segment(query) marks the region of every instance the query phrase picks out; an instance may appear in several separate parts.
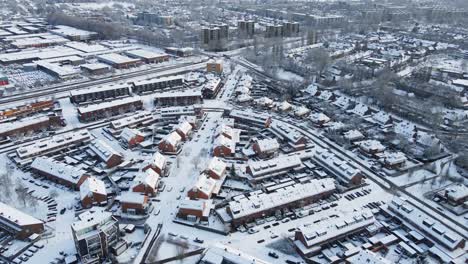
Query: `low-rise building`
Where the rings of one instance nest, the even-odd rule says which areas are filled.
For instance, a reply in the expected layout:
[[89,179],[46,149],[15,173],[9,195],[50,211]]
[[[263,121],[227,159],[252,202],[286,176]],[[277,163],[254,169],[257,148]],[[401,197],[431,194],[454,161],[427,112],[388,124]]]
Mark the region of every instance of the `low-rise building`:
[[352,166],[346,161],[340,158],[333,153],[327,150],[323,149],[321,150],[317,150],[313,158],[316,162],[326,170],[332,174],[337,177],[338,180],[346,185],[361,185],[363,177],[361,171],[357,169]]
[[400,168],[404,166],[407,160],[407,158],[404,153],[400,152],[391,152],[385,151],[378,156],[380,161],[386,168],[391,169],[395,169]]
[[179,149],[182,143],[182,139],[180,135],[175,131],[174,131],[167,135],[159,142],[158,147],[161,152],[166,153],[176,153]]
[[216,78],[209,79],[202,89],[203,98],[215,98],[219,91],[220,91],[223,84],[222,85],[221,79],[216,77]]
[[221,74],[223,71],[223,65],[222,61],[208,61],[206,67],[206,71],[209,73],[214,73]]
[[24,240],[34,234],[39,234],[43,233],[45,229],[44,224],[41,220],[35,218],[4,203],[0,202],[0,230],[4,231],[9,234],[18,239]]
[[150,209],[150,204],[148,198],[146,195],[134,192],[126,192],[120,196],[120,199],[121,209],[123,213],[133,215],[146,215],[148,212],[149,207]]
[[306,137],[301,134],[301,133],[291,126],[285,123],[279,122],[273,122],[270,127],[269,130],[278,138],[282,141],[287,143],[292,149],[297,150],[304,150],[307,143],[307,141]]
[[155,118],[151,112],[147,111],[138,111],[127,117],[121,118],[111,122],[111,127],[116,131],[120,131],[125,128],[128,127],[133,127],[137,126],[141,124],[144,125],[149,124],[155,121],[156,121]]
[[91,151],[93,151],[101,161],[105,163],[107,168],[111,168],[116,166],[122,163],[123,161],[123,156],[104,141],[99,139],[95,139],[97,140],[92,141],[89,147]]
[[18,148],[16,151],[18,157],[23,160],[33,158],[40,155],[42,156],[56,153],[68,148],[76,146],[83,145],[90,141],[91,137],[88,130],[79,130],[81,131],[70,132],[59,135],[56,135],[50,138],[38,141],[30,145]]
[[266,138],[264,139],[253,139],[252,141],[253,143],[252,147],[254,151],[259,157],[264,158],[271,157],[275,155],[278,151],[280,147],[280,146],[278,142],[275,138]]
[[133,181],[133,185],[131,189],[134,192],[136,192],[144,194],[150,196],[155,196],[157,192],[160,178],[160,176],[156,171],[152,169],[149,169],[144,172],[140,173],[139,173]]
[[459,235],[449,230],[446,225],[436,220],[431,216],[416,208],[407,201],[396,196],[388,205],[389,212],[394,214],[400,218],[412,228],[415,228],[425,234],[429,238],[434,240],[446,248],[452,251],[458,248],[465,248],[465,239]]
[[252,192],[245,196],[245,194],[233,197],[226,208],[228,214],[231,219],[223,219],[223,221],[230,221],[233,226],[237,226],[255,221],[257,218],[269,216],[273,214],[278,210],[285,208],[294,208],[298,207],[302,204],[305,205],[330,196],[335,190],[335,184],[332,178],[324,178],[326,179],[315,180],[302,184],[297,184],[277,189],[274,191],[269,193],[265,193],[261,190]]
[[179,205],[179,210],[177,216],[184,219],[190,219],[191,217],[195,217],[203,221],[209,220],[208,219],[212,206],[211,201],[207,200],[183,200]]
[[160,53],[142,49],[139,49],[135,50],[129,50],[125,52],[125,54],[132,58],[139,59],[146,63],[159,63],[170,60],[169,59],[169,55],[168,55],[164,53]]
[[248,160],[246,171],[250,174],[254,182],[263,180],[268,178],[280,176],[285,174],[293,170],[300,169],[303,165],[301,160],[298,155],[294,154],[288,155],[279,156],[269,160],[259,161]]
[[185,121],[184,121],[180,123],[175,127],[175,131],[179,134],[183,141],[184,141],[188,140],[190,135],[191,135],[193,127],[192,126],[189,122]]
[[269,128],[272,121],[271,116],[264,113],[254,112],[250,111],[236,110],[232,110],[230,113],[230,117],[234,118],[236,122],[236,126],[240,126],[241,125],[249,127],[250,126],[262,128]]
[[140,80],[132,82],[132,89],[133,93],[140,94],[144,94],[151,93],[156,91],[160,91],[171,90],[181,88],[184,86],[184,78],[180,76],[168,76],[164,77],[149,79]]
[[123,69],[128,68],[135,67],[141,64],[141,60],[136,58],[132,58],[118,54],[119,53],[109,53],[97,56],[98,61],[108,64],[117,69]]
[[76,104],[96,102],[103,101],[111,99],[115,99],[130,96],[130,85],[123,83],[119,83],[121,84],[107,85],[101,86],[84,89],[71,91],[70,94],[70,101]]
[[360,232],[365,229],[376,221],[370,209],[366,209],[366,210],[340,214],[336,217],[329,217],[310,224],[306,226],[302,227],[295,231],[295,239],[294,243],[297,249],[302,256],[309,257],[320,252],[320,246],[327,243],[332,243],[337,240],[348,235],[358,232]]
[[0,139],[10,137],[20,136],[30,132],[34,132],[45,129],[49,129],[55,126],[64,125],[62,118],[54,115],[48,116],[42,115],[44,116],[40,116],[28,117],[15,121],[1,123],[0,130]]
[[162,176],[166,174],[167,161],[166,157],[159,152],[155,152],[152,158],[151,162],[148,167],[145,168],[145,170],[149,168],[150,168]]
[[364,139],[366,137],[358,130],[350,130],[348,131],[343,133],[343,137],[350,142],[353,142]]
[[103,181],[98,179],[95,177],[89,177],[79,187],[80,191],[81,203],[84,208],[89,208],[95,205],[103,205],[107,203],[107,193],[105,185]]
[[125,144],[125,146],[131,149],[137,146],[137,145],[145,140],[145,136],[141,132],[136,129],[124,128],[120,135],[121,142]]
[[118,222],[112,215],[113,214],[102,209],[96,209],[94,208],[83,213],[78,216],[78,221],[74,222],[71,226],[74,241],[77,252],[80,257],[82,262],[88,264],[101,264],[103,259],[109,257],[110,248],[115,245],[120,241],[119,232],[120,234]]
[[205,174],[201,174],[198,179],[194,186],[189,190],[187,195],[191,199],[211,199],[212,195],[216,194],[217,186],[217,181],[214,179]]
[[139,97],[125,97],[127,98],[119,99],[115,100],[98,104],[89,105],[77,108],[78,115],[78,119],[81,121],[86,122],[98,120],[125,113],[140,110],[143,108],[143,103]]
[[384,151],[385,151],[386,147],[382,145],[379,141],[375,140],[364,140],[366,141],[361,141],[354,143],[359,146],[360,150],[366,154],[371,155],[375,155]]
[[206,170],[206,172],[209,176],[210,177],[217,180],[224,178],[226,173],[227,167],[226,163],[224,162],[220,159],[216,157],[212,158]]
[[319,127],[323,127],[326,123],[330,122],[331,120],[328,116],[322,113],[312,113],[309,118],[311,122],[315,125]]
[[154,99],[155,105],[159,107],[168,106],[184,106],[188,105],[201,104],[203,101],[202,92],[194,90],[187,90],[183,91],[172,91],[160,93],[156,95]]
[[77,191],[79,188],[86,179],[89,178],[89,174],[85,171],[65,163],[59,162],[51,158],[41,157],[36,157],[30,166],[33,172],[51,181],[68,187]]
[[450,185],[445,188],[437,193],[438,196],[447,200],[451,205],[456,206],[464,204],[468,199],[468,188],[465,184],[461,183],[457,184]]

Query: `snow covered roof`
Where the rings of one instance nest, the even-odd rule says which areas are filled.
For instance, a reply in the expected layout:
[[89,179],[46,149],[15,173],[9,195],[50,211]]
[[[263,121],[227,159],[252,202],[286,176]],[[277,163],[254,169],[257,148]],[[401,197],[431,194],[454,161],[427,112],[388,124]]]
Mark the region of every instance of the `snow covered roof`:
[[220,159],[216,157],[213,157],[208,165],[207,170],[209,170],[211,171],[220,177],[223,176],[223,175],[226,170],[226,163]]
[[309,116],[310,120],[315,123],[325,123],[330,121],[331,119],[326,115],[322,113],[314,113]]
[[85,182],[83,182],[80,186],[80,194],[81,200],[82,200],[87,197],[92,197],[94,193],[95,194],[107,195],[105,184],[102,180],[100,180],[95,177],[88,177]]
[[179,131],[181,133],[185,135],[188,135],[192,130],[192,126],[189,122],[185,121],[183,121],[177,125],[175,129]]
[[375,219],[370,209],[364,209],[359,211],[344,213],[337,213],[337,217],[328,217],[316,223],[311,223],[306,226],[300,227],[298,232],[302,235],[305,241],[302,241],[298,243],[306,243],[303,245],[309,248],[320,245],[324,243],[332,241],[343,234],[349,233],[366,227],[374,223]]
[[70,96],[76,96],[90,94],[95,94],[93,93],[112,91],[120,89],[125,89],[129,92],[131,86],[126,83],[119,83],[117,84],[110,84],[99,86],[91,87],[84,89],[77,90],[73,90],[70,92]]
[[203,89],[207,89],[213,91],[215,91],[220,84],[221,83],[221,79],[219,78],[213,78],[209,80],[208,80],[206,84],[204,85]]
[[351,110],[349,111],[357,115],[362,116],[366,116],[370,110],[368,106],[361,103],[359,103]]
[[217,181],[214,179],[209,177],[205,174],[201,174],[198,179],[194,187],[194,189],[207,195],[207,196],[211,196],[211,195],[214,191],[216,187]]
[[468,196],[468,187],[462,183],[458,184],[454,184],[449,186],[445,189],[447,197],[450,199],[455,201],[463,199]]
[[140,61],[140,59],[131,58],[126,56],[121,55],[117,53],[107,53],[109,54],[104,54],[97,56],[98,60],[105,62],[105,63],[116,64],[136,63]]
[[331,104],[333,104],[343,109],[347,109],[350,105],[351,102],[349,98],[344,96],[340,96]]
[[349,131],[348,131],[343,134],[345,139],[352,140],[356,140],[363,139],[364,137],[364,136],[360,131],[356,130],[351,130]]
[[152,165],[160,169],[163,169],[166,163],[166,157],[159,152],[155,152],[152,158]]
[[158,93],[154,98],[157,99],[164,98],[183,97],[202,97],[202,92],[198,90],[184,90],[180,91],[170,91]]
[[167,135],[162,139],[167,144],[171,145],[176,146],[180,143],[182,139],[178,133],[174,131]]
[[96,112],[94,111],[105,110],[114,107],[118,107],[123,105],[132,104],[139,102],[141,103],[142,102],[140,98],[141,97],[135,96],[133,97],[128,97],[111,101],[101,103],[97,104],[93,104],[78,108],[78,112],[82,114]]
[[308,86],[305,91],[306,92],[313,96],[317,95],[319,93],[318,86],[314,84],[312,84]]
[[399,122],[394,125],[394,129],[395,133],[399,134],[411,140],[412,140],[416,133],[416,127],[414,124],[407,121],[401,121],[403,122]]
[[230,114],[231,117],[250,121],[256,123],[258,123],[264,125],[271,118],[268,114],[261,112],[257,112],[241,110],[232,110]]
[[228,205],[230,210],[232,219],[236,219],[241,218],[284,205],[299,201],[321,194],[335,191],[335,184],[332,178],[325,178],[323,179],[314,179],[307,183],[291,185],[283,188],[280,188],[270,193],[265,193],[261,191],[250,192],[249,196],[242,195],[234,197],[232,202],[231,200]]
[[237,101],[241,103],[246,102],[253,100],[253,98],[247,94],[241,94],[237,97]]
[[227,137],[222,134],[220,134],[215,140],[214,145],[215,149],[217,147],[225,147],[230,149],[232,153],[234,153],[236,144],[233,140]]
[[40,154],[44,154],[48,152],[57,151],[63,148],[70,147],[76,144],[81,144],[87,141],[91,138],[88,130],[80,130],[78,131],[70,132],[59,135],[54,136],[43,140],[37,141],[30,145],[18,148],[17,153],[20,158],[26,158],[35,156]]
[[294,168],[302,166],[302,162],[298,155],[292,154],[294,155],[287,155],[279,156],[269,160],[262,160],[258,161],[248,160],[248,167],[250,168],[252,177],[259,177],[279,172],[281,171],[284,172]]
[[334,154],[328,150],[323,149],[321,150],[317,150],[316,154],[314,157],[318,162],[322,166],[326,169],[332,172],[343,181],[347,183],[360,173],[360,170],[353,167],[346,161],[338,157]]
[[124,128],[120,135],[120,138],[126,142],[130,142],[131,140],[137,136],[143,136],[143,135],[139,130],[135,129],[131,129],[127,127],[125,128]]
[[391,116],[387,113],[383,111],[380,111],[378,112],[371,117],[378,123],[381,124],[386,124],[390,122],[391,120]]
[[111,122],[111,124],[113,128],[118,130],[128,126],[135,125],[143,122],[148,121],[153,119],[153,116],[151,112],[147,111],[139,111],[134,113],[130,116],[122,118],[119,119]]
[[360,148],[366,152],[381,152],[385,150],[386,148],[386,147],[376,140],[364,140],[366,141],[361,141],[356,143]]
[[330,91],[322,91],[318,97],[319,98],[323,100],[326,100],[327,101],[332,99],[334,95],[334,93]]
[[32,126],[36,124],[40,124],[44,122],[48,122],[50,117],[46,116],[34,116],[32,117],[28,117],[21,119],[17,121],[7,122],[1,123],[0,130],[0,135],[6,133],[10,132],[23,128],[27,126]]
[[440,143],[440,140],[435,136],[423,131],[418,131],[416,137],[416,142],[422,145],[429,147],[436,145]]
[[304,138],[302,134],[294,128],[287,124],[286,123],[274,121],[271,125],[270,129],[273,133],[282,138],[284,138],[288,140],[295,144],[300,140]]
[[129,56],[144,59],[152,59],[157,58],[169,56],[167,54],[163,53],[154,52],[149,50],[142,49],[138,49],[136,50],[132,50],[124,52]]
[[139,193],[129,191],[122,194],[121,194],[120,198],[120,202],[123,203],[142,204],[144,204],[146,199],[146,196]]
[[278,150],[280,146],[276,138],[264,138],[266,139],[257,140],[256,143],[258,146],[260,152],[263,153],[269,153],[274,152]]
[[448,248],[452,250],[459,246],[464,239],[464,238],[455,233],[451,231],[442,223],[434,219],[432,216],[428,215],[412,205],[408,202],[398,197],[396,197],[388,204],[388,208],[413,226],[420,230],[429,235],[443,245]]
[[9,63],[17,61],[36,60],[48,59],[53,58],[69,56],[82,54],[82,52],[71,48],[60,46],[53,46],[55,47],[50,47],[42,49],[24,50],[17,52],[8,53],[0,54],[0,61],[2,62]]
[[98,156],[102,161],[106,162],[114,155],[122,157],[122,155],[111,147],[111,146],[102,140],[98,139],[96,139],[90,143],[89,147],[94,153],[98,155]]
[[73,223],[72,223],[71,227],[79,239],[82,236],[86,236],[87,233],[95,233],[92,231],[97,230],[107,227],[107,226],[115,224],[117,221],[112,215],[112,213],[104,210],[104,208],[93,208],[87,211],[86,211],[78,216],[79,220]]
[[75,42],[69,42],[63,45],[78,50],[82,52],[89,53],[108,51],[108,48],[99,44],[90,44],[82,42],[77,42],[73,41]]
[[274,102],[273,100],[267,97],[262,97],[255,100],[255,101],[258,105],[265,106],[271,106]]
[[457,80],[453,80],[452,83],[454,85],[456,85],[468,88],[468,80],[466,79],[455,79]]
[[235,143],[239,142],[240,138],[240,130],[238,129],[233,128],[230,126],[224,123],[221,123],[221,124],[217,126],[215,135],[217,136],[222,135],[229,138]]
[[136,178],[135,177],[133,186],[136,186],[142,184],[146,186],[153,188],[151,189],[156,189],[160,178],[160,176],[158,173],[151,169],[147,170],[143,173],[138,174]]
[[404,153],[400,152],[387,152],[387,151],[383,153],[383,157],[384,163],[388,164],[389,165],[394,165],[402,163],[407,161],[407,159]]
[[1,223],[7,226],[23,226],[39,224],[43,224],[43,222],[35,218],[4,203],[0,202],[0,223]]
[[179,204],[179,208],[182,209],[186,209],[200,211],[204,211],[206,207],[206,201],[204,200],[184,200]]
[[282,101],[284,102],[279,103],[277,107],[279,111],[286,111],[292,108],[292,105],[286,101]]
[[95,32],[83,30],[76,28],[68,26],[62,25],[57,25],[51,31],[51,32],[62,36],[71,37],[89,37],[93,35],[97,35],[97,33]]
[[212,264],[222,264],[226,263],[235,264],[269,264],[272,262],[265,261],[243,252],[225,245],[216,245],[216,246],[208,248],[201,259],[201,263]]
[[158,77],[158,78],[145,79],[133,81],[134,86],[138,86],[150,84],[155,84],[163,82],[168,82],[176,80],[184,80],[183,76],[175,76],[171,75],[171,76]]
[[69,165],[65,163],[59,162],[51,158],[42,157],[38,157],[34,159],[31,165],[31,168],[53,176],[54,177],[76,184],[78,183],[82,176],[87,175],[86,171],[79,169],[74,166]]
[[310,113],[310,109],[306,108],[308,107],[302,106],[298,106],[300,107],[295,107],[294,110],[294,115],[301,117],[302,116],[308,115]]

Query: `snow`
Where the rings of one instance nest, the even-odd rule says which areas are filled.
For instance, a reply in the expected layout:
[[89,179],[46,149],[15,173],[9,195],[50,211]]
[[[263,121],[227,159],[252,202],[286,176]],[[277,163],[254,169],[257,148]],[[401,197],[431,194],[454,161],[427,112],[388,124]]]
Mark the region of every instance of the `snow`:
[[4,222],[2,223],[7,226],[11,226],[12,224],[10,223],[14,223],[13,225],[25,226],[28,225],[43,224],[43,222],[31,216],[5,204],[1,202],[0,203],[0,222]]

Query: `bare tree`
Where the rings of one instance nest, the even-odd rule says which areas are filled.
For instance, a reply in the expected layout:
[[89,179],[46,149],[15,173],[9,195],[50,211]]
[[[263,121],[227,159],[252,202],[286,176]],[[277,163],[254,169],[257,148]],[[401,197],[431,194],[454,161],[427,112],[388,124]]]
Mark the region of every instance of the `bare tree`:
[[198,169],[199,164],[201,159],[200,160],[200,155],[197,155],[193,157],[191,161],[195,169]]
[[23,206],[26,206],[27,201],[28,197],[27,190],[26,188],[20,179],[17,179],[16,184],[15,190],[17,198],[22,202]]

